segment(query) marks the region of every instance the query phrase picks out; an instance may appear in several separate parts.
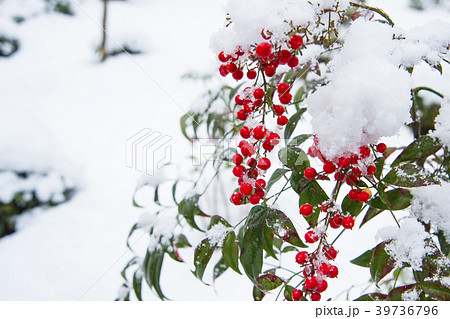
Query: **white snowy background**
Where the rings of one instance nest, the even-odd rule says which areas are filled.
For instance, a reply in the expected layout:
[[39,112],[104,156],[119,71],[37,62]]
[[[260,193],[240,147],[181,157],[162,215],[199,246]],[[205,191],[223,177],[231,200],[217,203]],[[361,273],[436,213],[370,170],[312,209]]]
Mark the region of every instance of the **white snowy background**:
[[[76,195],[67,203],[48,209],[36,209],[18,218],[18,232],[0,239],[0,300],[114,300],[122,283],[120,271],[131,256],[124,244],[130,228],[139,218],[141,210],[133,207],[131,199],[140,173],[126,166],[126,140],[145,127],[172,136],[173,158],[188,158],[191,148],[179,130],[179,118],[185,113],[204,88],[203,84],[180,80],[185,72],[217,73],[216,53],[209,48],[211,34],[224,24],[223,0],[169,0],[165,1],[147,0],[110,1],[108,18],[109,46],[114,48],[114,42],[134,44],[144,54],[129,56],[123,54],[100,63],[95,51],[101,40],[102,3],[98,0],[70,1],[76,15],[71,17],[55,13],[42,14],[42,0],[2,0],[0,4],[0,31],[4,34],[17,37],[21,44],[20,50],[10,58],[0,58],[0,164],[14,168],[47,169],[65,174],[78,189]],[[217,281],[214,287],[204,285],[191,275],[192,263],[176,264],[167,258],[161,280],[162,288],[170,299],[181,300],[251,300],[251,286],[247,278],[228,271]],[[346,263],[376,244],[376,227],[394,224],[390,218],[375,218],[364,233],[346,232],[339,241],[340,254],[337,262],[341,270],[339,279],[330,281],[325,298],[345,299],[341,292],[351,285],[356,287],[350,297],[357,297],[367,285],[368,270]],[[409,8],[407,0],[374,0],[369,3],[383,8],[399,26],[408,29],[437,19],[450,23],[450,6],[428,8],[424,12]],[[450,97],[450,68],[444,64],[444,78],[424,65],[415,70],[414,84],[430,86]],[[25,23],[16,24],[9,18],[18,13],[26,17]],[[287,198],[283,210],[297,211],[296,204]],[[411,139],[404,131],[400,143]],[[156,299],[151,293],[145,292],[144,299]],[[137,246],[146,246],[145,238]],[[0,195],[8,189],[1,188]],[[399,140],[392,138],[387,143]]]

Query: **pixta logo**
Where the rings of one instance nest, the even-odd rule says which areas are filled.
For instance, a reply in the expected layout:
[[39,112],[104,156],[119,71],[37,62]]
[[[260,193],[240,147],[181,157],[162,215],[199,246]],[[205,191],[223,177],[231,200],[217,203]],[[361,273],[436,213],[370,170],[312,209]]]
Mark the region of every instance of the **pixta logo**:
[[160,132],[152,130],[148,128],[145,128],[128,138],[126,142],[127,167],[131,168],[149,175],[154,175],[156,171],[171,161],[172,157],[172,146],[170,142],[173,138]]

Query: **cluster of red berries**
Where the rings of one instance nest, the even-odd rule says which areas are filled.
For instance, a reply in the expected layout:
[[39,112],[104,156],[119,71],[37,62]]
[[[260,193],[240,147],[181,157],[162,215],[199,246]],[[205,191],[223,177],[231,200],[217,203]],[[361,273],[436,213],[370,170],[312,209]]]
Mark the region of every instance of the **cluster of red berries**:
[[[352,229],[354,225],[355,221],[352,216],[344,216],[337,210],[336,210],[327,203],[321,205],[321,211],[325,213],[329,214],[329,223],[330,227],[336,229],[342,226],[346,229]],[[314,207],[307,202],[300,207],[300,214],[306,217],[310,216],[314,211]],[[308,236],[305,235],[305,240],[309,243],[315,243],[318,239],[318,235],[313,231],[307,232]]]
[[[225,77],[230,73],[235,80],[241,80],[244,75],[243,67],[247,65],[247,60],[251,62],[257,61],[257,68],[247,68],[247,75],[248,79],[252,80],[256,78],[259,70],[263,71],[265,76],[270,77],[274,76],[279,65],[287,65],[292,68],[298,67],[299,60],[296,55],[298,50],[303,46],[303,40],[302,36],[296,34],[291,36],[287,42],[291,50],[281,49],[281,46],[275,47],[268,41],[264,41],[260,43],[252,50],[251,49],[246,52],[239,46],[232,54],[225,54],[223,51],[218,54],[219,61],[223,63],[219,68],[219,73]],[[270,40],[271,36],[266,35],[263,30],[261,34],[265,40]]]
[[[267,114],[270,104],[279,129],[283,128],[289,120],[285,115],[285,106],[292,102],[291,88],[288,83],[282,82],[273,88],[277,90],[279,104],[273,103],[272,98],[266,91],[271,84],[264,81],[264,87],[256,85],[259,76],[273,77],[279,65],[287,65],[293,69],[300,63],[296,55],[303,44],[303,38],[299,35],[292,35],[287,42],[291,50],[283,49],[279,46],[275,46],[267,41],[263,41],[247,52],[239,47],[231,55],[220,52],[218,57],[222,64],[218,70],[223,77],[231,73],[234,79],[239,80],[243,78],[244,73],[243,69],[247,66],[247,77],[252,80],[256,78],[254,87],[247,87],[235,97],[234,101],[239,108],[236,115],[239,120],[248,122],[240,130],[240,135],[243,139],[238,146],[240,151],[233,156],[233,173],[238,179],[239,189],[231,197],[231,201],[236,205],[249,203],[256,205],[264,198],[266,182],[261,176],[271,167],[270,160],[266,157],[266,153],[272,151],[279,142],[280,135],[266,128],[264,121],[258,122],[253,119],[257,113]],[[263,30],[261,34],[265,40],[269,40],[271,36]],[[248,65],[256,65],[250,69]]]
[[294,289],[292,292],[292,299],[298,301],[310,294],[311,301],[319,301],[321,298],[321,293],[325,291],[328,287],[327,278],[336,278],[339,272],[337,267],[330,262],[336,258],[338,251],[336,251],[332,245],[324,245],[321,250],[317,250],[310,254],[304,250],[296,254],[296,262],[303,267],[303,275],[305,278],[302,289]]

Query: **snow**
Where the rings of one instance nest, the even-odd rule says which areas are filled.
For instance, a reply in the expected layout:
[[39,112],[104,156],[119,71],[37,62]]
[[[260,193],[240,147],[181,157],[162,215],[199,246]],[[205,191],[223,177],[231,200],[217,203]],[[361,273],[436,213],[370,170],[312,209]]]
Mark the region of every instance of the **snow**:
[[450,147],[450,99],[447,98],[442,101],[438,116],[436,118],[435,123],[435,131],[431,134],[438,138],[440,142],[444,144],[445,146]]
[[434,185],[412,189],[411,193],[414,197],[412,201],[411,211],[414,216],[426,223],[430,223],[432,228],[443,231],[444,234],[447,240],[450,240],[450,221],[448,217],[448,196],[450,193],[450,183],[446,182],[442,182],[442,185]]
[[206,233],[205,239],[207,237],[209,241],[211,246],[215,245],[216,244],[221,244],[225,238],[227,234],[231,231],[233,231],[233,228],[227,226],[221,223],[212,226]]
[[[327,24],[328,14],[324,14],[323,10],[335,7],[337,5],[339,10],[345,10],[348,6],[348,1],[336,0],[316,0],[308,1],[282,0],[277,1],[265,0],[249,0],[244,2],[237,0],[230,0],[224,8],[225,11],[233,22],[228,26],[229,21],[226,21],[225,26],[218,30],[211,38],[211,48],[216,54],[221,51],[228,53],[233,53],[239,46],[246,50],[250,49],[250,45],[256,44],[262,41],[261,32],[263,29],[272,33],[271,41],[283,46],[288,37],[286,33],[292,29],[290,24],[306,27],[314,24],[313,32],[319,34]],[[315,25],[318,15],[322,18],[323,25]]]
[[345,35],[345,43],[343,48],[332,63],[332,71],[329,84],[320,88],[309,97],[307,101],[309,111],[312,116],[313,131],[319,139],[319,147],[325,157],[333,160],[347,153],[357,153],[360,146],[377,142],[380,137],[394,135],[409,118],[410,93],[411,83],[409,74],[392,61],[391,55],[395,45],[392,39],[393,31],[388,25],[358,19],[354,22]]
[[419,299],[419,294],[417,290],[417,289],[413,288],[415,289],[408,290],[401,295],[403,301],[414,301]]
[[383,241],[390,241],[386,246],[385,250],[396,262],[396,267],[401,267],[403,263],[410,263],[413,270],[421,270],[422,264],[422,260],[432,249],[426,244],[426,240],[429,239],[429,234],[424,229],[423,225],[414,218],[406,218],[401,221],[401,228],[399,229],[394,226],[391,226],[379,229],[377,236]]

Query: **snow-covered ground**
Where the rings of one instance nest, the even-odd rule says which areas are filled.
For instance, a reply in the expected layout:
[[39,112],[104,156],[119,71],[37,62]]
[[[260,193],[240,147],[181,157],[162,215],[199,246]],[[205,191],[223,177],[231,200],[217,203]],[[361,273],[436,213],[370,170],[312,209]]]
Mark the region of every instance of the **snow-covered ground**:
[[[21,40],[21,50],[12,57],[0,60],[0,79],[1,119],[9,124],[0,126],[0,139],[6,139],[20,158],[32,166],[57,168],[72,179],[78,187],[77,195],[65,204],[46,210],[36,209],[18,219],[18,232],[0,239],[0,300],[114,300],[122,283],[120,271],[131,256],[124,244],[128,233],[140,214],[140,210],[132,206],[131,198],[140,173],[126,166],[126,140],[142,129],[147,128],[172,136],[173,158],[187,158],[190,149],[179,129],[179,119],[189,108],[191,103],[202,91],[201,83],[181,81],[181,75],[190,71],[205,73],[216,72],[215,56],[209,48],[210,36],[224,21],[223,6],[226,0],[111,1],[108,21],[109,45],[131,39],[145,54],[129,56],[123,54],[100,63],[94,49],[100,44],[102,4],[99,0],[70,0],[76,16],[70,17],[55,13],[35,15],[21,24],[6,21],[10,12],[2,9],[20,5],[20,10],[36,11],[35,0],[24,1],[0,0],[0,27]],[[168,260],[168,268],[163,270],[161,285],[171,299],[194,300],[224,299],[233,300],[251,300],[251,286],[247,280],[228,271],[217,282],[214,288],[203,285],[189,273],[190,264],[176,264]],[[406,9],[406,0],[374,0],[373,4],[384,8],[398,25],[408,28],[438,18],[448,22],[450,15],[446,10],[433,9],[424,12]],[[350,231],[341,238],[340,260],[352,259],[375,244],[375,231],[357,239]],[[342,262],[341,281],[363,288],[368,278],[367,270]],[[450,93],[449,82],[440,80],[435,73],[423,71],[429,83],[419,83]],[[326,296],[333,297],[343,291],[343,286],[334,281]],[[298,208],[286,198],[286,210]],[[392,223],[375,219],[372,226]],[[148,292],[145,299],[156,299]],[[449,68],[445,66],[444,71],[448,79]],[[236,286],[228,285],[232,280]]]

